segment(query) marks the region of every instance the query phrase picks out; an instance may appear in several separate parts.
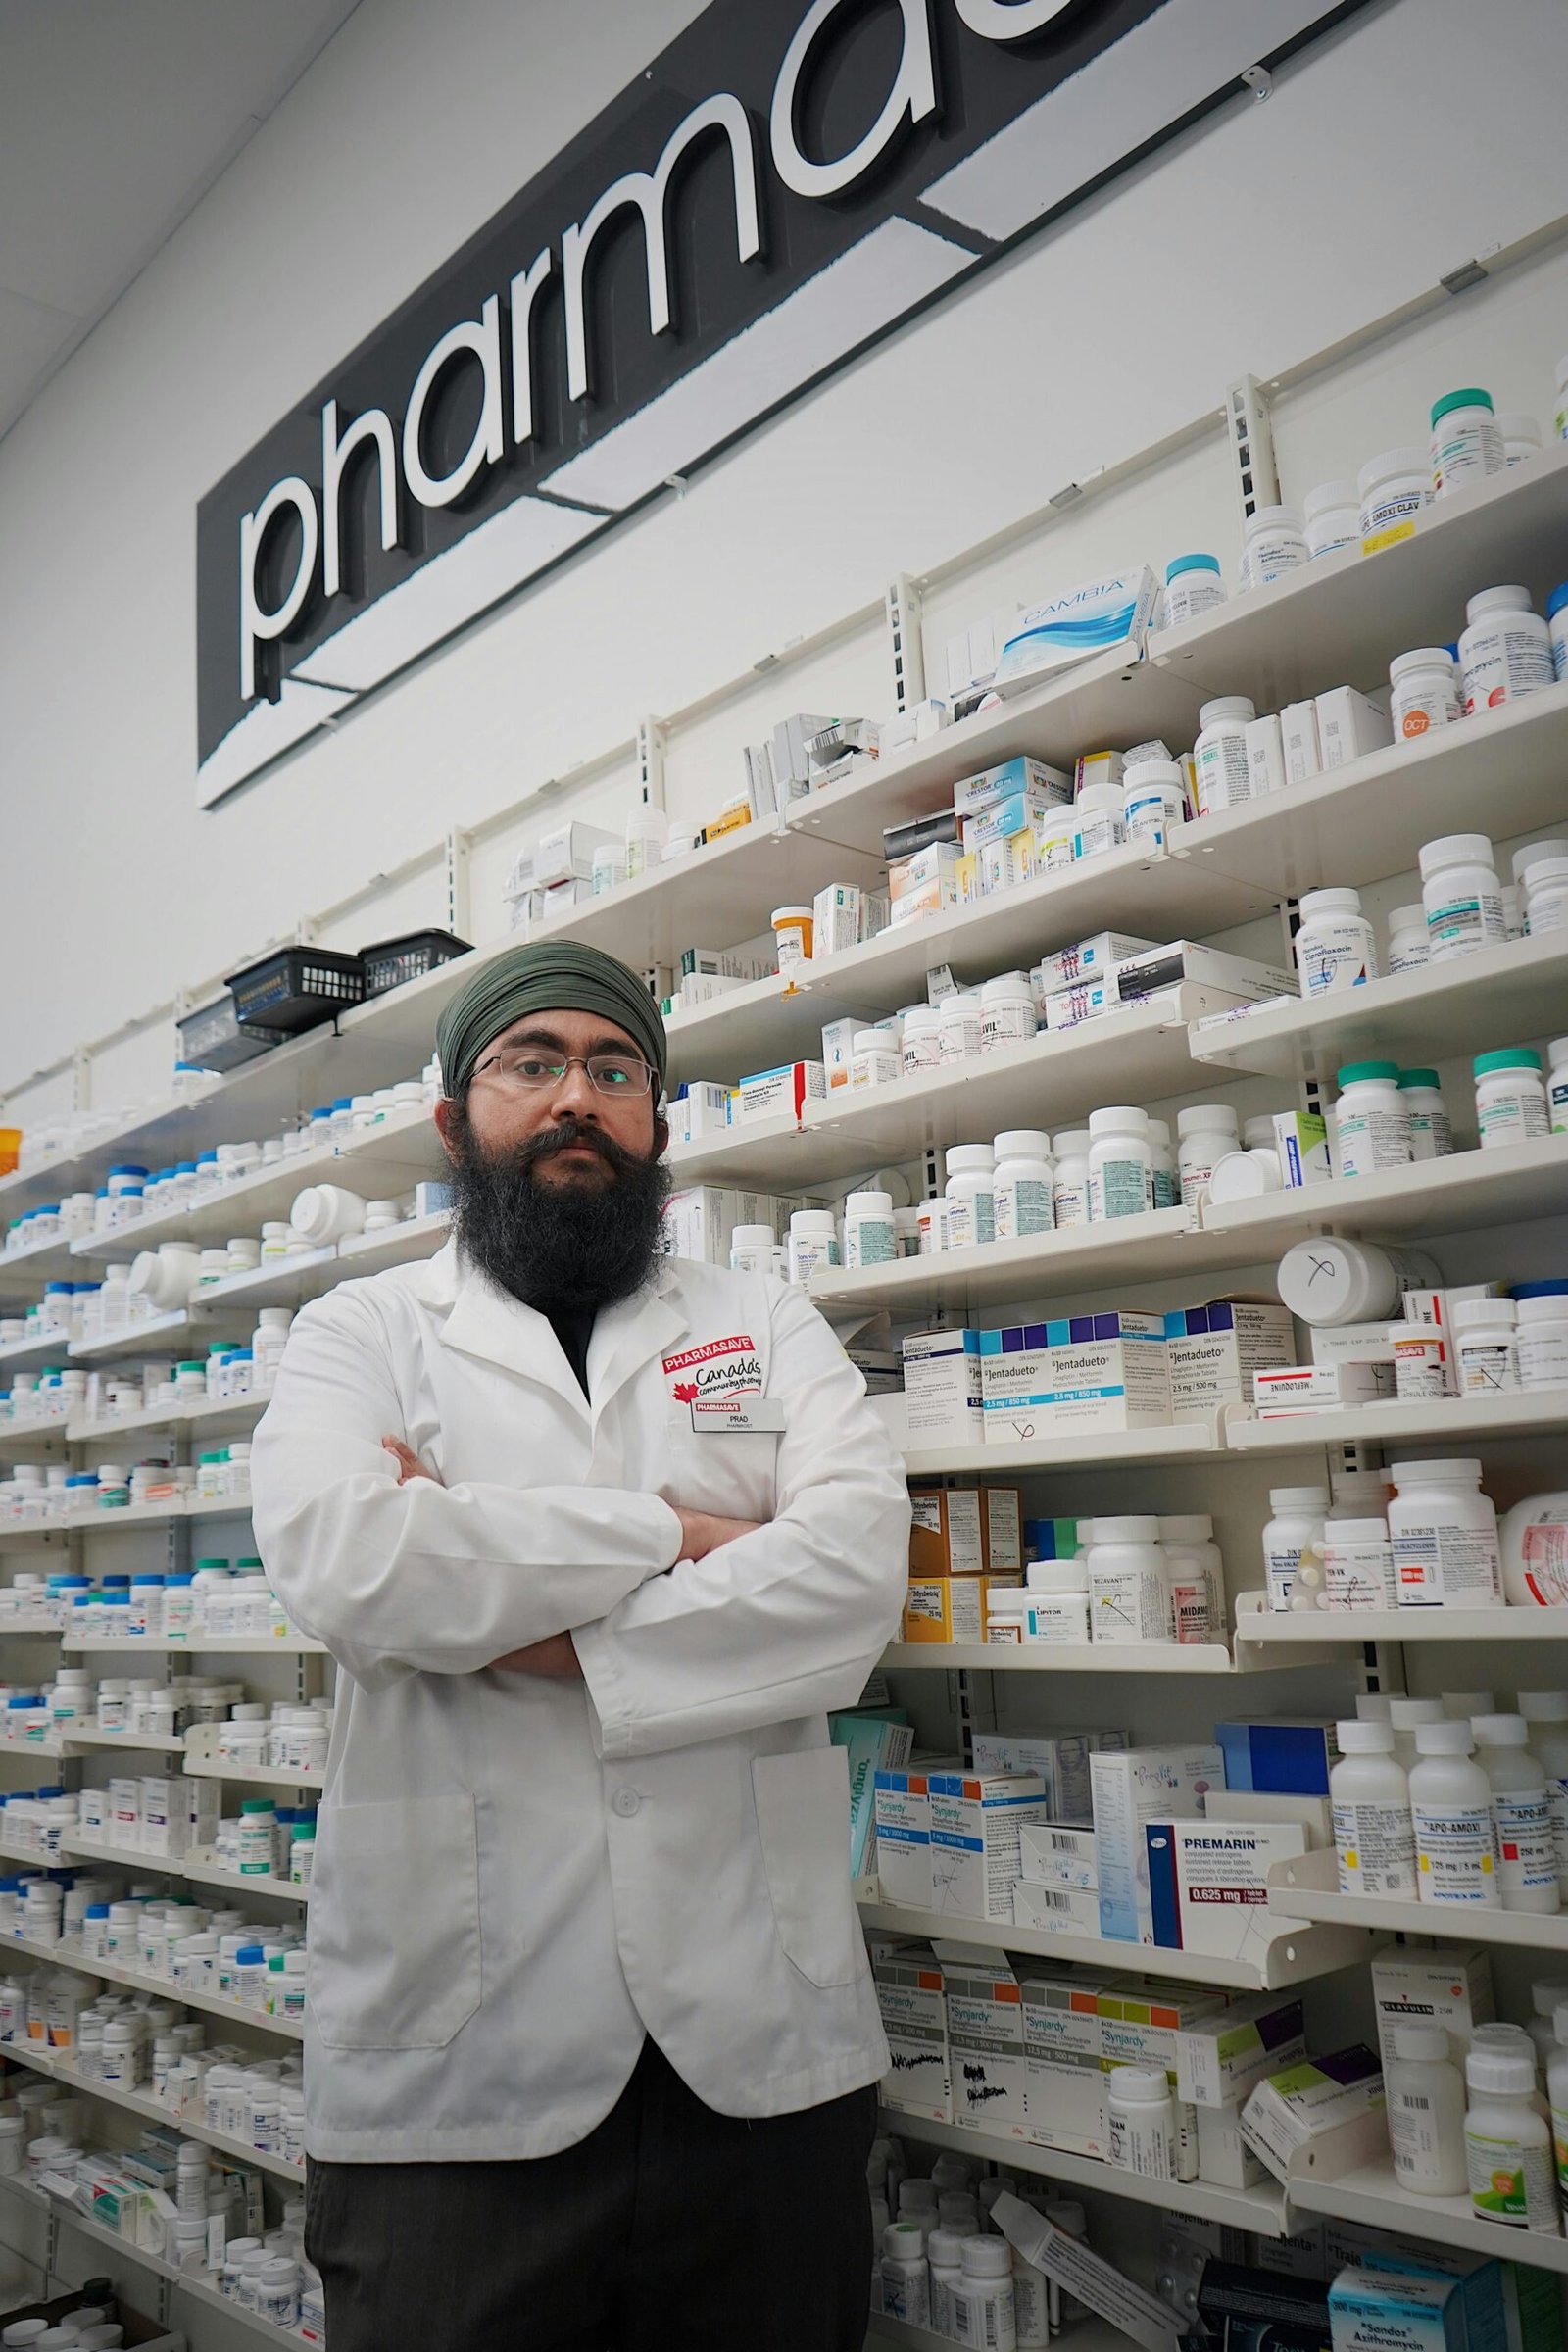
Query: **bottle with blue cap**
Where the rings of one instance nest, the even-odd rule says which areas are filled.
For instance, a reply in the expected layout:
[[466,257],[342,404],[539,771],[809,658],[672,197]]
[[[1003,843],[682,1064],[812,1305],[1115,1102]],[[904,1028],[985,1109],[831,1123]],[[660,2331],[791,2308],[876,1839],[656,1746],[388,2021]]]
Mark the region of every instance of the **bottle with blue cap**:
[[1167,564],[1158,625],[1164,628],[1179,626],[1225,603],[1226,593],[1218,558],[1208,553],[1190,553],[1176,557]]

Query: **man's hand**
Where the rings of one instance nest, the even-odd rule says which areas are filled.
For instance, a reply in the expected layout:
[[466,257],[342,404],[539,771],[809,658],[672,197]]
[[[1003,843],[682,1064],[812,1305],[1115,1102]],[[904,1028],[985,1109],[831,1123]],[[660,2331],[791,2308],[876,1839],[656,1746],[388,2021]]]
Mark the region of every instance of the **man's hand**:
[[682,1556],[696,1562],[725,1544],[757,1530],[760,1522],[724,1516],[672,1504],[681,1523],[682,1535]]
[[563,1632],[503,1655],[491,1662],[492,1669],[531,1674],[556,1679],[582,1679],[581,1669],[570,1634]]
[[435,1472],[422,1463],[404,1442],[390,1435],[384,1435],[381,1441],[382,1447],[393,1457],[398,1469],[398,1482],[400,1486],[417,1478],[422,1478],[438,1484],[442,1483]]

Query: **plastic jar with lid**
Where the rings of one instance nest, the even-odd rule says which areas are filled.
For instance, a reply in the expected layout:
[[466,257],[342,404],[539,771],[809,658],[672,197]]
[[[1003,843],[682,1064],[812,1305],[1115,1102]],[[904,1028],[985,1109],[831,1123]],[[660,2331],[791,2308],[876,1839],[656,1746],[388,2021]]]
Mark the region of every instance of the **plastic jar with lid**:
[[1476,1742],[1476,1759],[1491,1782],[1493,1818],[1498,1860],[1498,1882],[1505,1911],[1552,1915],[1559,1909],[1556,1853],[1547,1785],[1543,1766],[1529,1748],[1529,1727],[1521,1714],[1487,1713],[1474,1716],[1469,1727]]
[[1568,1386],[1568,1285],[1551,1285],[1517,1297],[1516,1357],[1520,1387],[1528,1393]]
[[1054,1140],[1053,1212],[1054,1226],[1060,1229],[1089,1223],[1089,1157],[1092,1140],[1088,1129],[1057,1132]]
[[944,1194],[921,1200],[917,1206],[918,1255],[945,1253],[951,1247],[951,1208]]
[[1304,893],[1300,901],[1300,921],[1294,945],[1302,998],[1315,998],[1348,991],[1380,977],[1373,925],[1361,910],[1359,892],[1349,887],[1330,887]]
[[1268,1606],[1276,1612],[1291,1611],[1297,1604],[1297,1582],[1303,1568],[1319,1560],[1331,1496],[1327,1487],[1294,1487],[1270,1491],[1271,1517],[1262,1530],[1262,1546]]
[[785,977],[805,966],[811,959],[813,937],[813,913],[810,906],[788,906],[774,909],[770,917],[775,943],[777,966],[780,975]]
[[1388,1521],[1401,1606],[1423,1607],[1446,1605],[1472,1608],[1501,1606],[1504,1602],[1496,1516],[1492,1500],[1481,1490],[1482,1465],[1478,1458],[1396,1462],[1390,1466],[1396,1490],[1388,1507]]
[[732,1272],[771,1272],[776,1242],[771,1224],[737,1224],[731,1230],[729,1241],[729,1265]]
[[1041,1130],[1001,1131],[994,1139],[993,1210],[995,1239],[1012,1240],[1050,1231],[1054,1228],[1054,1175],[1049,1135]]
[[855,1091],[890,1085],[903,1075],[904,1065],[902,1051],[884,1031],[875,1028],[854,1032],[848,1078],[849,1089]]
[[1412,534],[1417,516],[1431,496],[1431,470],[1429,455],[1413,448],[1397,448],[1377,455],[1359,468],[1357,480],[1363,552],[1369,553]]
[[1126,839],[1121,786],[1105,783],[1094,785],[1079,794],[1072,807],[1073,830],[1073,859],[1079,860],[1102,854],[1123,845]]
[[892,1198],[885,1192],[871,1190],[849,1193],[844,1205],[844,1261],[847,1269],[891,1264],[898,1255]]
[[1427,1068],[1400,1071],[1397,1082],[1399,1093],[1410,1116],[1411,1158],[1418,1162],[1453,1154],[1451,1125],[1442,1094],[1437,1070]]
[[1025,1639],[1084,1645],[1091,1640],[1089,1572],[1085,1557],[1068,1560],[1031,1561],[1027,1566],[1024,1597],[1027,1604]]
[[903,1070],[907,1076],[937,1067],[942,1058],[940,1005],[924,1004],[912,1007],[905,1016],[902,1052]]
[[1225,603],[1226,595],[1219,559],[1211,554],[1198,553],[1179,556],[1167,563],[1159,626],[1167,628],[1179,626]]
[[1491,840],[1475,832],[1442,837],[1421,846],[1418,855],[1431,961],[1438,962],[1476,953],[1506,939],[1505,911]]
[[1331,1609],[1385,1609],[1396,1606],[1397,1592],[1388,1528],[1385,1518],[1337,1518],[1331,1515],[1325,1522],[1322,1536],[1324,1606]]
[[1468,1723],[1441,1719],[1419,1723],[1415,1729],[1416,1761],[1408,1775],[1417,1863],[1418,1900],[1434,1904],[1501,1909],[1490,1783],[1486,1773],[1473,1759],[1474,1740]]
[[1347,1178],[1367,1175],[1389,1167],[1408,1164],[1412,1157],[1410,1109],[1399,1094],[1397,1066],[1392,1062],[1372,1061],[1344,1065],[1337,1073],[1338,1095],[1334,1107],[1340,1177]]
[[1561,835],[1528,843],[1513,851],[1510,860],[1513,878],[1523,905],[1528,904],[1532,868],[1539,862],[1568,858],[1568,836]]
[[619,887],[627,878],[627,853],[625,843],[602,844],[594,849],[591,861],[591,894],[596,898]]
[[1182,769],[1173,761],[1154,760],[1142,761],[1124,771],[1122,782],[1124,826],[1127,842],[1141,842],[1150,848],[1164,848],[1179,832],[1186,819],[1186,794]]
[[1175,2100],[1165,2069],[1120,2064],[1111,2068],[1106,2079],[1107,2154],[1111,2165],[1146,2177],[1175,2181],[1178,2177],[1178,2141]]
[[975,993],[957,991],[944,998],[939,1007],[939,1037],[940,1058],[943,1063],[979,1056],[982,1051],[983,1029],[983,1011],[980,997]]
[[665,811],[645,801],[635,803],[628,812],[625,828],[625,871],[627,880],[635,880],[661,863],[669,829]]
[[1456,1300],[1452,1308],[1458,1391],[1461,1395],[1482,1396],[1517,1390],[1520,1386],[1515,1345],[1518,1306],[1511,1298],[1486,1298]]
[[1457,643],[1465,711],[1470,714],[1539,691],[1554,683],[1551,639],[1546,621],[1533,610],[1528,589],[1507,584],[1479,592],[1466,601],[1467,624]]
[[1309,563],[1310,551],[1299,514],[1289,506],[1277,505],[1257,508],[1247,520],[1241,564],[1241,577],[1244,588],[1257,589]]
[[1348,481],[1328,481],[1306,492],[1302,502],[1302,514],[1309,557],[1313,560],[1358,542],[1360,534],[1359,500],[1356,484]]
[[1538,419],[1522,412],[1497,412],[1495,421],[1503,443],[1505,466],[1509,468],[1542,456],[1544,447],[1542,429]]
[[1394,2173],[1399,2187],[1418,2197],[1465,2196],[1468,2183],[1464,2131],[1466,2092],[1446,2030],[1442,2025],[1413,2022],[1392,2025],[1384,2082]]
[[1241,1150],[1240,1122],[1235,1107],[1227,1103],[1190,1105],[1177,1113],[1177,1153],[1180,1181],[1180,1200],[1185,1204],[1198,1205],[1207,1199],[1209,1179],[1218,1160]]
[[950,1248],[957,1249],[991,1242],[996,1238],[993,1188],[996,1156],[993,1145],[980,1143],[951,1147],[946,1153],[946,1197],[949,1204]]
[[1088,1204],[1090,1223],[1146,1213],[1153,1206],[1153,1161],[1148,1135],[1148,1112],[1135,1105],[1102,1107],[1089,1115],[1090,1136]]
[[1033,988],[1027,971],[1014,970],[993,976],[981,984],[980,995],[982,1054],[1035,1037],[1037,1027],[1037,1011]]
[[1395,1899],[1417,1898],[1415,1844],[1406,1773],[1394,1756],[1394,1733],[1388,1724],[1358,1720],[1342,1721],[1336,1729],[1343,1759],[1331,1770],[1329,1788],[1340,1892]]
[[1481,388],[1469,387],[1450,392],[1432,405],[1430,447],[1434,500],[1506,468],[1506,453],[1491,394]]
[[985,2352],[1016,2352],[1015,2307],[1011,2276],[1012,2250],[1004,2236],[975,2235],[962,2240],[960,2273],[956,2281],[949,2284],[947,2298],[950,2330],[958,2344],[985,2348]]
[[1477,2041],[1465,2059],[1467,2097],[1463,2138],[1471,2206],[1476,2217],[1533,2234],[1561,2236],[1561,2219],[1550,2123],[1538,2108],[1534,2051]]
[[1158,1540],[1158,1520],[1152,1514],[1096,1518],[1087,1558],[1092,1642],[1116,1644],[1174,1642],[1175,1634],[1167,1567]]
[[1199,713],[1200,731],[1194,748],[1198,811],[1206,816],[1249,802],[1252,798],[1245,728],[1257,716],[1251,698],[1228,695],[1201,704]]
[[1224,1640],[1226,1600],[1221,1554],[1212,1540],[1212,1518],[1205,1514],[1159,1515],[1155,1526],[1170,1598],[1174,1636],[1178,1645],[1200,1645]]
[[1529,866],[1524,929],[1533,937],[1568,931],[1568,858],[1540,858]]
[[1476,1055],[1473,1060],[1479,1143],[1483,1150],[1506,1147],[1550,1133],[1550,1112],[1540,1052],[1529,1048],[1509,1048]]
[[1463,714],[1459,676],[1454,658],[1446,647],[1430,647],[1411,650],[1394,659],[1390,666],[1392,723],[1396,742],[1420,742],[1428,733],[1457,721]]

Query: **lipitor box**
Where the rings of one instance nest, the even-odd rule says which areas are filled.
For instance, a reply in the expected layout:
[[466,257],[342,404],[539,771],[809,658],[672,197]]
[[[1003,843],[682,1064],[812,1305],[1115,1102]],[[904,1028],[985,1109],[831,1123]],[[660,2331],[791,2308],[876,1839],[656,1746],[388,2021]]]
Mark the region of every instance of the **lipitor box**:
[[891,2066],[880,2086],[879,2101],[884,2108],[945,2123],[952,2120],[952,2087],[945,1988],[942,1969],[929,1947],[916,1946],[874,1957],[871,1965],[883,2029],[889,2046]]
[[1305,2056],[1302,2003],[1298,1995],[1277,1992],[1245,1995],[1220,2013],[1196,2021],[1174,2033],[1173,2045],[1177,2096],[1210,2111],[1240,2105],[1262,2079]]
[[1156,950],[1158,943],[1106,930],[1044,956],[1039,967],[1039,996],[1044,1000],[1089,980],[1102,977],[1125,957]]
[[1173,1419],[1178,1423],[1209,1420],[1225,1403],[1246,1404],[1251,1401],[1251,1376],[1257,1369],[1296,1365],[1295,1324],[1287,1307],[1235,1300],[1215,1300],[1203,1305],[1166,1310],[1164,1325]]
[[908,1443],[912,1448],[941,1442],[979,1443],[985,1438],[981,1376],[981,1332],[967,1329],[941,1329],[906,1335],[902,1343]]
[[1215,1725],[1215,1739],[1223,1754],[1226,1789],[1250,1789],[1296,1796],[1327,1797],[1331,1771],[1340,1758],[1336,1722],[1332,1719],[1284,1717],[1225,1720]]
[[1217,1745],[1197,1743],[1179,1746],[1148,1747],[1093,1754],[1090,1765],[1093,1814],[1099,1860],[1101,1932],[1105,1937],[1135,1943],[1153,1943],[1153,1928],[1145,1828],[1148,1822],[1201,1818],[1208,1792],[1224,1788],[1223,1757]]
[[1094,1753],[1124,1753],[1130,1743],[1128,1734],[1120,1728],[1046,1735],[974,1732],[972,1741],[974,1769],[984,1772],[1032,1772],[1042,1778],[1050,1803],[1051,1823],[1089,1826],[1092,1820],[1090,1758]]
[[1026,2135],[1037,2145],[1102,2159],[1108,2154],[1100,1997],[1115,1980],[1097,1971],[1032,1962],[1020,1982],[1026,2076]]
[[1013,1888],[1013,1917],[1016,1927],[1038,1933],[1070,1935],[1099,1939],[1098,1892],[1058,1888],[1020,1879]]
[[1037,794],[1042,806],[1053,804],[1069,805],[1073,798],[1073,779],[1064,772],[1027,756],[1019,756],[958,782],[954,787],[954,810],[961,818],[977,814],[1009,798],[1026,791]]
[[1377,2055],[1360,2044],[1311,2062],[1300,2062],[1260,2082],[1243,2105],[1241,2125],[1244,2137],[1281,2183],[1288,2183],[1292,2157],[1312,2140],[1385,2107],[1382,2071]]
[[1027,2136],[1027,2082],[1021,1991],[1016,1976],[1001,1957],[942,1943],[935,1947],[945,1982],[954,2124],[967,2129],[1022,2138]]
[[1277,1863],[1299,1858],[1306,1850],[1305,1831],[1294,1824],[1246,1824],[1212,1816],[1224,1798],[1215,1796],[1202,1820],[1146,1824],[1154,1943],[1161,1947],[1262,1962],[1271,1943],[1289,1927],[1268,1909],[1267,1871]]
[[1020,1873],[1024,1880],[1061,1890],[1098,1890],[1099,1874],[1097,1841],[1093,1830],[1061,1822],[1053,1821],[1026,1827],[1020,1837]]
[[1373,1363],[1340,1363],[1260,1371],[1252,1376],[1254,1404],[1259,1419],[1314,1412],[1328,1412],[1377,1401],[1394,1394],[1393,1379],[1379,1377],[1385,1368]]
[[1485,1946],[1433,1945],[1424,1950],[1411,1946],[1388,1950],[1371,1961],[1372,1988],[1383,2063],[1393,2063],[1392,2033],[1397,2025],[1411,2023],[1440,2025],[1448,2033],[1453,2061],[1462,2068],[1476,2026],[1493,2022],[1496,2015],[1491,1958]]
[[1020,1876],[1019,1839],[1023,1823],[1049,1820],[1049,1806],[1043,1782],[1034,1774],[991,1775],[946,1773],[929,1775],[934,1910],[938,1913],[1011,1924],[1013,1917],[1012,1889]]

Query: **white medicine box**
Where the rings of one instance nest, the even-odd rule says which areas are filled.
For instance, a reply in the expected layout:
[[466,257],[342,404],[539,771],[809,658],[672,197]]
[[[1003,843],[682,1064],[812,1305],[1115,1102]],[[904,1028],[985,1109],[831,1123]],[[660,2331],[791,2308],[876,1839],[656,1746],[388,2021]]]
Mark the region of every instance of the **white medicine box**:
[[1224,1404],[1251,1405],[1251,1376],[1255,1371],[1297,1364],[1293,1319],[1285,1306],[1220,1298],[1202,1305],[1167,1310],[1164,1316],[1165,1351],[1169,1374],[1173,1419],[1179,1424],[1209,1420]]
[[907,1439],[911,1447],[941,1441],[981,1442],[984,1432],[981,1379],[981,1333],[965,1329],[944,1329],[905,1336],[903,1353]]
[[1043,1782],[1036,1774],[933,1773],[929,1777],[933,1910],[961,1918],[1013,1923],[1013,1887],[1021,1876],[1020,1835],[1023,1825],[1049,1820],[1049,1806]]
[[886,2109],[945,2123],[952,2120],[951,2071],[945,1984],[942,1968],[928,1948],[912,1946],[874,1956],[872,1974],[892,2064],[879,2089],[880,2104]]

